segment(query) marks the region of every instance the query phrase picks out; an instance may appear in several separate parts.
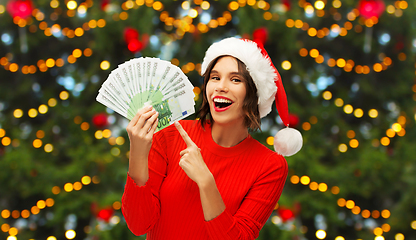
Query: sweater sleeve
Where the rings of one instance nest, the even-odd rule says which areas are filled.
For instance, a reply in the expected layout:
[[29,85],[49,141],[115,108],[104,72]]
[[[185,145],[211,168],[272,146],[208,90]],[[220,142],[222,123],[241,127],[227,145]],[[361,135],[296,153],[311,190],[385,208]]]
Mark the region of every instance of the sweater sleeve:
[[258,236],[260,231],[270,216],[282,192],[288,173],[288,168],[286,160],[281,155],[273,154],[273,156],[266,160],[264,165],[262,168],[262,173],[257,180],[252,186],[242,202],[237,212],[233,215],[226,209],[217,217],[210,221],[205,222],[207,231],[211,240],[238,239],[240,240],[245,239],[256,239]]
[[132,233],[136,235],[142,235],[148,232],[152,228],[159,218],[160,214],[160,201],[159,199],[160,187],[165,177],[166,177],[167,165],[165,149],[167,149],[162,146],[166,144],[161,133],[154,138],[148,159],[149,163],[149,178],[144,186],[138,186],[128,174],[127,179],[122,199],[122,212],[128,226]]

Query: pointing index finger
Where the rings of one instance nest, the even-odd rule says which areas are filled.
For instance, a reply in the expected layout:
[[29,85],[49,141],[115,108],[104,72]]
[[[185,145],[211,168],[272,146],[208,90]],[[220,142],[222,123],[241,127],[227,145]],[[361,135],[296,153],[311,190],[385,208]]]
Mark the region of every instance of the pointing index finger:
[[187,146],[188,147],[192,146],[196,146],[195,144],[184,129],[183,128],[179,122],[175,122],[175,126],[179,132],[185,142]]

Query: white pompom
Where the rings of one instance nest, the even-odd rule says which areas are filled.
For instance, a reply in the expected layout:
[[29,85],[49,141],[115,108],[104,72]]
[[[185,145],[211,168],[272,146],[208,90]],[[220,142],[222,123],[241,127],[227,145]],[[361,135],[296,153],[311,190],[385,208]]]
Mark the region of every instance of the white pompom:
[[279,131],[277,133],[274,137],[274,147],[276,152],[284,156],[291,156],[297,153],[302,147],[303,141],[301,133],[297,130],[293,128],[287,128],[289,127],[282,129]]

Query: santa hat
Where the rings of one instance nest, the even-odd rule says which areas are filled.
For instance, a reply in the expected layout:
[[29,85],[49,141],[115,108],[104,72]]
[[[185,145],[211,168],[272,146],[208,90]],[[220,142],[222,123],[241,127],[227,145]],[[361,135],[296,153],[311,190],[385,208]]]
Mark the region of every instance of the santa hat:
[[244,63],[257,88],[258,108],[261,119],[271,112],[273,101],[275,101],[278,112],[283,123],[286,127],[278,132],[274,138],[274,145],[276,152],[284,156],[290,156],[296,153],[301,149],[303,140],[299,131],[289,127],[289,117],[287,99],[280,75],[274,66],[269,56],[263,47],[259,46],[257,43],[247,39],[227,38],[211,45],[207,50],[201,66],[201,75],[204,75],[209,64],[215,59],[220,56],[232,56],[238,59]]

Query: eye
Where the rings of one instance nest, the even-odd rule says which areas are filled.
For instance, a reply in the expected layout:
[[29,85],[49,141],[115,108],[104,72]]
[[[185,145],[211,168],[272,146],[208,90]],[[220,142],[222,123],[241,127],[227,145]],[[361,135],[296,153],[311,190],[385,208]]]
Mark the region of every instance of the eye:
[[221,79],[217,76],[212,76],[211,75],[210,80],[219,80]]
[[243,81],[238,78],[232,78],[231,81],[234,82],[241,82]]

